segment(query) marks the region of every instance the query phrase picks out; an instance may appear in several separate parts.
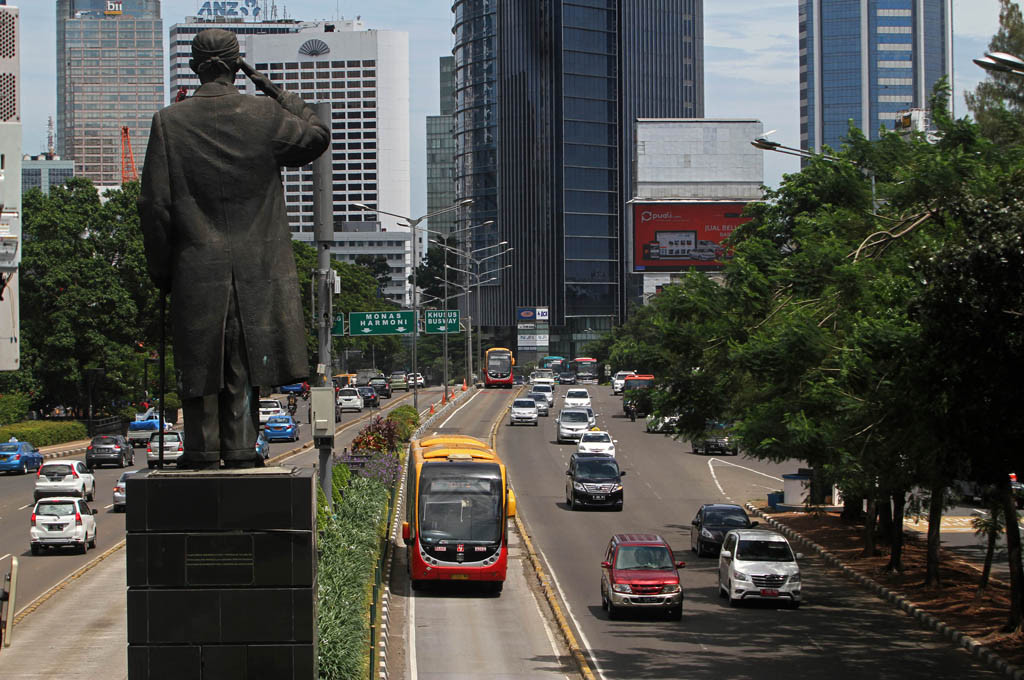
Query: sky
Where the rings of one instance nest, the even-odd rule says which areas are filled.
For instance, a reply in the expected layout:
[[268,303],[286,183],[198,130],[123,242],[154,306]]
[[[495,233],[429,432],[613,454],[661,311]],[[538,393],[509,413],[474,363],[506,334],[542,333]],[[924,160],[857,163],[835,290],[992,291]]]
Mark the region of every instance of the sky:
[[[760,118],[766,131],[775,130],[770,138],[789,146],[799,146],[798,0],[704,0],[705,67],[705,117]],[[409,32],[412,215],[426,212],[425,117],[439,112],[438,57],[450,54],[453,40],[451,0],[277,0],[278,12],[299,20],[310,20],[360,17],[367,28]],[[8,0],[8,4],[17,5],[21,10],[22,71],[23,152],[35,154],[45,151],[47,118],[56,115],[56,81],[55,0]],[[970,61],[983,54],[998,25],[998,0],[953,0],[954,32],[954,113],[958,116],[968,115],[962,92],[972,90],[985,74]],[[799,159],[780,154],[765,153],[765,184],[776,187],[785,173],[799,171]],[[165,44],[169,27],[196,13],[201,0],[162,0]]]

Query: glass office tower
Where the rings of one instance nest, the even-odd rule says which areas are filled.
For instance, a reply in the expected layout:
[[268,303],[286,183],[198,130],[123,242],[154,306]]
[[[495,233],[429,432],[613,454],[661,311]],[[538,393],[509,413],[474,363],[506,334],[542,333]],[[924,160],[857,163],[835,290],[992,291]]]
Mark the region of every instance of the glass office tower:
[[[426,123],[427,212],[430,213],[444,209],[454,204],[456,199],[454,176],[455,143],[453,133],[454,91],[453,68],[453,57],[440,57],[439,62],[439,115],[427,115]],[[455,213],[449,212],[429,219],[426,227],[431,230],[446,235],[452,232],[456,227]]]
[[801,148],[820,152],[824,144],[838,151],[851,121],[871,139],[877,139],[880,125],[892,129],[900,111],[928,108],[933,85],[943,76],[952,77],[952,0],[801,0],[799,9],[800,37]]
[[100,186],[121,185],[121,127],[128,126],[136,165],[141,176],[152,116],[165,102],[161,0],[57,0],[57,110],[58,155],[75,161],[75,175],[87,177]]
[[494,218],[494,227],[473,230],[472,248],[485,248],[506,240],[517,249],[509,255],[482,264],[482,278],[497,278],[482,291],[484,326],[512,327],[516,306],[549,307],[553,354],[577,353],[585,342],[624,317],[628,295],[623,266],[624,214],[632,193],[631,160],[635,119],[703,116],[702,0],[539,0],[532,2],[496,3],[491,0],[455,0],[456,171],[458,199],[472,198],[476,201],[460,219],[461,228]]

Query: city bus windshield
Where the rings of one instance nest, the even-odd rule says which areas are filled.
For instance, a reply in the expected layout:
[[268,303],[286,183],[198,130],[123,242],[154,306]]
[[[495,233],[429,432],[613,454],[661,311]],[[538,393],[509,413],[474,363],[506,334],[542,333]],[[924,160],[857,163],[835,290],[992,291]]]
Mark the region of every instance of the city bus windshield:
[[464,464],[440,462],[424,464],[421,471],[419,489],[419,537],[425,544],[436,544],[441,541],[452,542],[496,543],[501,539],[503,491],[500,467],[485,462]]

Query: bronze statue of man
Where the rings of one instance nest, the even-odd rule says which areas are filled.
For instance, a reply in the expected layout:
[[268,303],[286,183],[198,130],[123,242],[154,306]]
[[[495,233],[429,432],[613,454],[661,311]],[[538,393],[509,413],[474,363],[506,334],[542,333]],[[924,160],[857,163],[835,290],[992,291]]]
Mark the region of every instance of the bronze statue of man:
[[[258,460],[254,449],[258,431],[258,387],[295,383],[308,375],[306,335],[279,167],[308,165],[330,146],[330,130],[298,95],[280,89],[242,60],[235,34],[219,29],[206,29],[193,38],[190,66],[202,83],[193,95],[154,114],[145,161],[139,207],[149,274],[162,294],[171,293],[171,318],[175,365],[184,419],[184,451],[179,467],[216,470],[223,459],[225,467],[252,467]],[[241,95],[232,82],[240,68],[267,97]]]

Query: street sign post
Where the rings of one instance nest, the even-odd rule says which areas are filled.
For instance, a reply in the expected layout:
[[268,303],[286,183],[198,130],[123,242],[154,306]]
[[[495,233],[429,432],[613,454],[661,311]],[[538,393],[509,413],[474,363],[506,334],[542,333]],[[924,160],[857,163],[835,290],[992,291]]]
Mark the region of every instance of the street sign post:
[[460,332],[460,310],[424,310],[424,321],[425,333],[429,334],[452,333],[456,333]]
[[349,312],[349,333],[352,337],[378,335],[412,335],[415,331],[414,311],[403,311]]

